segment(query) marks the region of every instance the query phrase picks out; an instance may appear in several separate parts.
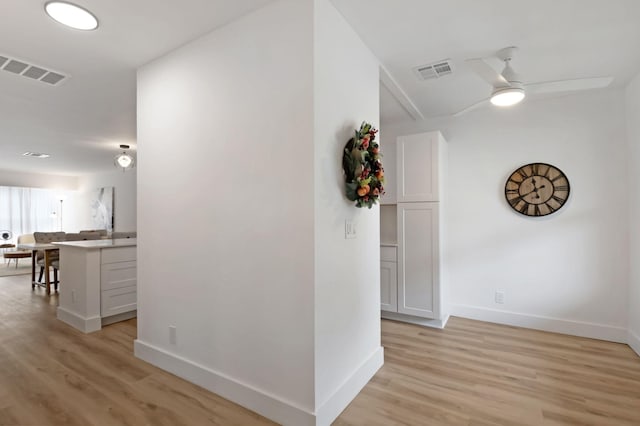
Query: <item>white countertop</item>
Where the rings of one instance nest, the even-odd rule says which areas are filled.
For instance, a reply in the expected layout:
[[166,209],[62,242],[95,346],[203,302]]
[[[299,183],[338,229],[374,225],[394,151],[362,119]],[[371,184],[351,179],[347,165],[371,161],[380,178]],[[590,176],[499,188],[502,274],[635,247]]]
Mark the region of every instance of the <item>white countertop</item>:
[[120,247],[137,246],[137,238],[127,238],[125,239],[115,239],[87,240],[79,241],[57,242],[52,243],[53,245],[63,247],[71,247],[89,249],[96,249],[109,248]]

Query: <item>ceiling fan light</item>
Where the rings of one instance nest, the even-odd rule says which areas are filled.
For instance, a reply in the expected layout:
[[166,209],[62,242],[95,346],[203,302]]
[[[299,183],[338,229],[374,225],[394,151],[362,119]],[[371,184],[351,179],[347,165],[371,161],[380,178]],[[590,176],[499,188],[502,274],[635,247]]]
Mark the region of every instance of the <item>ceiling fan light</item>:
[[85,9],[74,4],[62,1],[52,1],[45,4],[45,12],[53,19],[58,22],[69,27],[80,30],[95,30],[98,26],[98,20],[92,13]]
[[490,100],[493,105],[502,107],[511,106],[517,104],[522,101],[525,97],[525,93],[524,89],[516,87],[511,87],[507,88],[503,88],[497,89],[493,92]]

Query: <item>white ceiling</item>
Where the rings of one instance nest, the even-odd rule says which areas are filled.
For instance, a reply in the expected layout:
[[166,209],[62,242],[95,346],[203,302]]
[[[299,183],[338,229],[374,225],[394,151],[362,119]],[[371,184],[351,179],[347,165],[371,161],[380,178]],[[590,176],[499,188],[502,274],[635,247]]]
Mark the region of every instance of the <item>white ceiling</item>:
[[[69,29],[51,20],[44,12],[44,1],[22,0],[0,0],[0,53],[23,59],[71,75],[67,82],[54,87],[0,70],[0,169],[73,175],[114,169],[113,159],[121,142],[135,147],[136,131],[136,117],[135,68],[266,3],[271,0],[191,0],[169,1],[147,0],[73,0],[94,13],[101,23],[97,31],[85,32]],[[24,151],[37,151],[51,154],[52,158],[42,159],[22,157]]]
[[[113,169],[112,160],[122,142],[135,146],[135,68],[264,4],[271,0],[184,0],[176,1],[140,0],[74,0],[99,16],[100,28],[93,32],[80,32],[65,28],[48,18],[43,11],[44,0],[0,0],[0,52],[69,74],[69,81],[57,87],[50,87],[0,70],[0,169],[74,175]],[[622,87],[640,68],[640,0],[332,0],[424,116],[439,116],[455,112],[487,96],[490,88],[464,65],[464,59],[489,55],[510,44],[521,47],[513,66],[529,82],[611,75],[616,78],[613,86]],[[452,59],[455,67],[453,75],[430,81],[418,81],[412,71],[413,67],[446,58]],[[381,93],[382,123],[410,119],[402,107],[384,87]],[[52,154],[51,158],[42,160],[22,157],[24,151],[40,151]]]
[[[491,88],[465,66],[464,59],[492,55],[500,48],[515,45],[521,49],[512,63],[527,83],[601,76],[615,76],[614,87],[623,87],[640,68],[640,0],[407,0],[331,0],[351,24],[422,113],[427,117],[451,114],[488,96]],[[424,82],[417,79],[411,68],[448,58],[454,61],[454,74]],[[391,122],[410,118],[397,103],[393,103],[388,92],[382,91],[382,122]]]

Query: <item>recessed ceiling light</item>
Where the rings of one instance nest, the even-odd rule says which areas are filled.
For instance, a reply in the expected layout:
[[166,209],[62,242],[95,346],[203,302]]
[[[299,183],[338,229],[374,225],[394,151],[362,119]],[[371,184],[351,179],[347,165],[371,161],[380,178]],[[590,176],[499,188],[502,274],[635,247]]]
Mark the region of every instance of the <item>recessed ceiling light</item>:
[[26,152],[21,155],[28,157],[42,158],[46,158],[50,157],[50,154],[33,152]]
[[51,18],[60,23],[69,27],[80,30],[95,30],[98,26],[98,20],[92,13],[85,9],[72,3],[57,1],[53,1],[45,4],[45,11]]

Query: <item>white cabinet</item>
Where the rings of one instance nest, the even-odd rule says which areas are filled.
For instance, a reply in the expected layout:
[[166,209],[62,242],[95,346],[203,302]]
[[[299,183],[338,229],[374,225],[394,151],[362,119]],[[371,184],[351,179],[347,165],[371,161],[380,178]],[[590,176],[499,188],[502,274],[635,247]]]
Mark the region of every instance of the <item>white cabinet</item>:
[[104,325],[135,317],[137,313],[137,292],[136,239],[110,240],[74,241],[56,243],[60,248],[60,263],[62,278],[57,310],[57,318],[86,333],[100,330]]
[[[137,310],[137,272],[136,261],[118,261],[109,263],[105,263],[105,253],[103,253],[103,261],[101,271],[101,316],[102,318]],[[116,252],[123,249],[115,249],[111,252]],[[127,258],[125,255],[120,258]],[[133,247],[135,253],[135,247]]]
[[381,310],[393,312],[397,312],[398,308],[397,301],[398,290],[397,283],[397,251],[396,247],[386,246],[381,247],[380,278],[381,285],[380,289],[381,293]]
[[398,313],[433,319],[440,319],[440,270],[439,255],[440,251],[439,238],[439,203],[430,202],[426,203],[402,203],[397,206],[398,228]]
[[440,161],[444,155],[444,139],[439,131],[399,137],[396,144],[397,190],[396,198],[398,203],[409,202],[439,201],[441,193],[441,169],[444,165],[444,161]]
[[397,267],[395,300],[392,296],[391,266],[383,258],[381,262],[381,308],[383,317],[430,326],[443,327],[448,318],[441,260],[443,233],[442,213],[444,195],[443,191],[446,161],[446,143],[439,131],[399,137],[397,143],[397,198],[396,215],[398,248],[397,253]]

